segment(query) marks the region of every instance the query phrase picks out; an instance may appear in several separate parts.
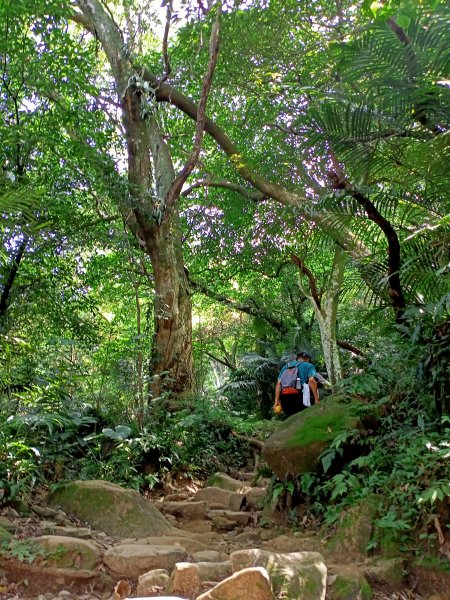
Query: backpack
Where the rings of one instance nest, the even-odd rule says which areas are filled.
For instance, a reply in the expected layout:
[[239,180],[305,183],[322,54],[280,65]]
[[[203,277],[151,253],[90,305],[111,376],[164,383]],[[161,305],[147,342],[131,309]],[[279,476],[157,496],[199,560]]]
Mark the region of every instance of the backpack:
[[297,363],[291,363],[287,367],[281,374],[280,378],[281,392],[282,394],[291,393],[295,393],[299,390],[296,389],[297,381],[299,376],[298,372]]

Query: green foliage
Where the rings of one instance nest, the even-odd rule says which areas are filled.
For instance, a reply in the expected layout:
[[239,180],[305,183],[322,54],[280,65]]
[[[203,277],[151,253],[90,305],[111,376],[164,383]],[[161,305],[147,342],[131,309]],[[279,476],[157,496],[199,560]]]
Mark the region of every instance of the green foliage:
[[281,482],[276,484],[272,486],[271,492],[272,492],[271,496],[271,500],[274,505],[276,504],[278,499],[280,495],[288,493],[293,494],[294,490],[294,483],[289,481],[287,482]]
[[98,420],[90,406],[81,404],[77,406],[68,392],[67,383],[58,378],[52,380],[42,381],[20,394],[8,403],[4,402],[1,409],[2,425],[0,429],[0,485],[5,491],[4,500],[9,501],[22,496],[28,496],[37,486],[75,474],[77,469],[74,461],[84,454],[86,445],[85,435],[96,427]]
[[24,540],[13,538],[0,549],[0,553],[6,554],[7,556],[15,558],[20,561],[30,564],[34,562],[39,557],[45,557],[47,554],[44,548],[35,543],[33,539]]
[[[450,420],[447,414],[440,416],[433,404],[433,378],[423,367],[429,355],[437,356],[437,372],[444,368],[442,334],[447,335],[445,306],[442,302],[421,311],[408,314],[402,329],[403,337],[392,336],[390,341],[376,347],[366,370],[343,381],[342,386],[346,393],[364,400],[356,410],[366,425],[365,435],[351,429],[336,437],[321,457],[322,469],[321,473],[305,473],[295,483],[295,503],[303,503],[311,515],[332,526],[342,512],[370,496],[379,497],[382,508],[375,522],[375,534],[370,547],[375,550],[385,546],[391,538],[404,549],[412,549],[418,538],[428,545],[428,550],[436,550],[436,534],[432,527],[436,519],[445,519],[450,495],[450,483],[448,477],[448,462],[450,458]],[[424,340],[432,340],[430,350]],[[438,394],[444,391],[439,387]]]
[[240,368],[235,371],[230,375],[229,380],[222,388],[221,392],[226,396],[234,410],[238,411],[243,415],[256,414],[261,417],[268,418],[271,414],[271,408],[273,404],[274,389],[279,371],[279,367],[278,360],[272,357],[265,357],[255,353],[249,353],[241,357],[240,362]]
[[103,429],[102,433],[86,437],[89,446],[84,458],[80,463],[80,473],[82,478],[99,478],[109,480],[138,489],[152,488],[170,471],[173,475],[181,471],[189,476],[205,476],[215,471],[232,467],[239,468],[245,466],[252,456],[249,444],[233,434],[235,429],[245,434],[245,430],[237,415],[233,415],[228,408],[211,399],[204,399],[185,409],[172,414],[161,408],[140,432],[132,431],[129,427],[121,425],[114,428]]

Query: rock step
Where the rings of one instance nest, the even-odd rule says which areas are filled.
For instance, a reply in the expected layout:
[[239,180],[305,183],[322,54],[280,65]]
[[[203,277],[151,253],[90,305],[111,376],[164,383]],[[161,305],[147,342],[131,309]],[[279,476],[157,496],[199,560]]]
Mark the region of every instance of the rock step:
[[210,510],[207,514],[207,516],[213,523],[216,529],[223,531],[229,531],[238,527],[244,527],[248,525],[251,518],[251,514],[247,512],[223,510]]
[[245,509],[246,503],[246,497],[244,493],[242,493],[226,490],[219,487],[206,487],[197,491],[193,498],[196,501],[203,501],[207,502],[211,509],[213,505],[222,504],[224,508],[233,511],[239,511]]
[[219,488],[233,492],[245,493],[251,486],[245,481],[241,481],[233,478],[228,475],[223,473],[217,472],[209,477],[206,483],[206,487],[215,487]]
[[202,500],[203,501],[168,501],[170,502],[164,501],[160,506],[160,510],[163,512],[171,515],[182,521],[186,521],[199,520],[204,518],[208,509],[208,505],[206,501]]
[[222,488],[213,486],[208,486],[197,491],[193,498],[194,501],[206,501],[212,510],[213,505],[221,504],[226,508],[232,511],[249,510],[253,510],[261,507],[267,494],[266,488],[258,487],[251,487],[241,488],[241,492],[226,490]]

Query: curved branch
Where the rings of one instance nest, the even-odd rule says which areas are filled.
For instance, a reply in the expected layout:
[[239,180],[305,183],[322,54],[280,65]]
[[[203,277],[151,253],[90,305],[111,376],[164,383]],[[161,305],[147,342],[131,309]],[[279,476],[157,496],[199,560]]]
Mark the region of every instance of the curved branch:
[[317,288],[317,284],[314,275],[306,265],[302,259],[295,254],[291,253],[291,261],[300,269],[301,273],[307,277],[309,284],[311,295],[315,303],[318,310],[321,310],[321,299]]
[[167,5],[166,17],[166,21],[163,38],[162,46],[163,52],[163,56],[165,68],[165,72],[161,80],[162,83],[167,80],[170,75],[172,71],[169,53],[168,52],[168,38],[169,34],[173,8],[172,5],[172,1],[169,1]]
[[250,200],[257,202],[267,199],[261,192],[257,191],[248,190],[238,184],[231,182],[221,180],[217,181],[208,180],[200,180],[191,185],[191,186],[182,192],[181,196],[188,196],[193,190],[204,187],[222,188],[229,189],[238,193]]
[[209,60],[203,81],[199,105],[198,106],[195,137],[192,151],[187,162],[181,171],[176,177],[171,186],[167,195],[166,206],[171,209],[179,197],[183,186],[196,164],[200,154],[205,126],[207,101],[211,89],[213,76],[217,62],[219,47],[220,21],[221,3],[218,3],[217,10],[217,16],[212,28],[210,40],[209,55]]
[[288,331],[288,329],[281,320],[279,320],[266,313],[263,309],[259,308],[255,303],[249,304],[240,303],[233,300],[208,288],[202,284],[196,282],[189,278],[190,288],[212,299],[233,309],[244,313],[254,317],[260,318],[265,321],[271,326],[279,332],[284,333]]
[[335,170],[328,172],[328,176],[332,184],[333,189],[340,190],[344,190],[360,204],[364,209],[368,218],[378,226],[383,232],[388,244],[388,277],[389,295],[395,315],[396,322],[401,324],[406,304],[400,279],[401,257],[401,248],[399,239],[394,227],[378,210],[371,200],[361,192],[353,188],[348,181],[342,168],[333,151],[331,149],[330,156]]
[[337,340],[337,344],[339,347],[349,351],[356,355],[357,355],[363,358],[366,358],[366,354],[351,344],[342,340]]
[[[206,115],[204,130],[215,140],[232,162],[236,169],[243,178],[266,196],[277,200],[287,206],[298,206],[305,198],[297,194],[290,192],[279,185],[269,181],[254,171],[244,160],[237,148],[222,128]],[[142,75],[143,79],[149,83],[154,89],[157,101],[169,103],[180,110],[193,120],[197,122],[198,108],[194,101],[166,83],[160,83],[157,77],[139,64],[133,65]]]
[[223,358],[220,358],[216,356],[210,352],[205,350],[204,354],[213,360],[219,363],[228,368],[232,371],[236,371],[236,366],[231,363],[228,359],[227,357]]
[[78,12],[74,12],[70,15],[69,19],[80,25],[87,31],[93,35],[95,37],[97,37],[95,28],[94,28],[92,24],[89,20],[84,14]]

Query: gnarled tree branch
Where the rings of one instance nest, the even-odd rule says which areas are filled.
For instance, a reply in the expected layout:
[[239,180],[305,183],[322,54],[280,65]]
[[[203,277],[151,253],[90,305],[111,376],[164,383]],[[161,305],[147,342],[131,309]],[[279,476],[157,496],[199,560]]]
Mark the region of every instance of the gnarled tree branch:
[[200,152],[205,128],[207,100],[211,89],[213,76],[217,62],[219,47],[220,21],[221,4],[219,1],[217,9],[217,15],[211,31],[209,51],[209,62],[204,76],[199,104],[197,114],[195,138],[192,151],[185,165],[173,182],[167,195],[166,205],[170,209],[179,197],[184,184],[196,165]]
[[298,256],[292,253],[291,254],[291,261],[300,269],[301,273],[307,277],[309,284],[309,288],[313,299],[315,303],[318,310],[321,310],[321,298],[317,288],[317,284],[315,278],[313,274],[302,259]]
[[208,297],[235,310],[239,311],[254,317],[260,318],[265,321],[275,329],[284,334],[288,329],[282,320],[277,319],[267,313],[254,302],[251,304],[246,304],[239,302],[233,300],[208,288],[204,285],[189,279],[190,287],[198,292],[203,294]]
[[249,190],[239,185],[232,182],[222,180],[216,181],[205,179],[196,182],[183,191],[181,195],[184,196],[188,196],[192,191],[203,187],[222,188],[228,189],[236,192],[248,199],[257,202],[264,200],[265,196],[261,192],[254,190]]

